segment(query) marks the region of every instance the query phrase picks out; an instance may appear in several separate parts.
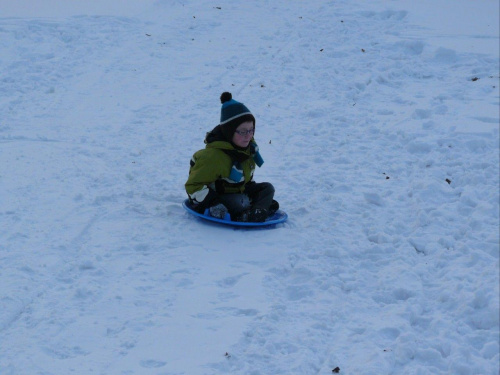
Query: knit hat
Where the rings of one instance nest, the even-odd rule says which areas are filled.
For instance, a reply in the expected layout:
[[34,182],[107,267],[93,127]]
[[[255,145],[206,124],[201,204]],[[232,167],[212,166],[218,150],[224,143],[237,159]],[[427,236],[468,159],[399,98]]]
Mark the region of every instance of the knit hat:
[[228,141],[232,140],[234,133],[237,127],[241,124],[247,121],[252,121],[255,128],[255,118],[244,104],[236,101],[232,98],[232,94],[228,92],[223,92],[220,98],[222,105],[221,109],[220,126],[223,134]]

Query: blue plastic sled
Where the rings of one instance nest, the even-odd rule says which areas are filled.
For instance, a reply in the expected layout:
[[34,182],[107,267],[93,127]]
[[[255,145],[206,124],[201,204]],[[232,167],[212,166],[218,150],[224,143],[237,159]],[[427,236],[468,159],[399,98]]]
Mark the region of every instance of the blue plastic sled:
[[190,205],[189,199],[186,199],[182,204],[185,210],[191,214],[202,219],[218,223],[232,226],[251,227],[268,226],[276,224],[285,222],[289,216],[285,212],[281,210],[277,210],[273,215],[269,217],[263,222],[244,222],[232,221],[230,215],[227,213],[225,218],[221,219],[210,216],[208,208],[203,215],[193,210]]

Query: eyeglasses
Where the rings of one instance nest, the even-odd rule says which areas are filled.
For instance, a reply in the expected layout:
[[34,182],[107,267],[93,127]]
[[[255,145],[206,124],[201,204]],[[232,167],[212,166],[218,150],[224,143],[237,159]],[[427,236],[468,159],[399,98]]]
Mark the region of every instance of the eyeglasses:
[[251,129],[242,131],[238,130],[235,130],[235,133],[239,134],[240,136],[253,135],[255,131],[255,129]]

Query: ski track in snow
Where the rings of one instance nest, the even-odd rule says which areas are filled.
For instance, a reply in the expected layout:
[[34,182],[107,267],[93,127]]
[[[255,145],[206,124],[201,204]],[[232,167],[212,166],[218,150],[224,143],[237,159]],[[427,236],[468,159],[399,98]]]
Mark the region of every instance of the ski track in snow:
[[[0,18],[0,205],[0,374],[328,374],[338,365],[344,374],[499,374],[499,225],[498,120],[498,56],[461,52],[419,35],[420,29],[408,21],[412,11],[395,3],[378,7],[359,1],[317,2],[308,6],[276,1],[210,3],[189,1],[157,1],[151,9],[135,16],[79,16],[64,18]],[[184,183],[192,153],[202,146],[204,133],[215,125],[219,115],[218,95],[228,89],[257,115],[257,138],[266,162],[255,179],[274,183],[279,201],[290,217],[288,222],[266,230],[229,229],[199,221],[183,212]]]

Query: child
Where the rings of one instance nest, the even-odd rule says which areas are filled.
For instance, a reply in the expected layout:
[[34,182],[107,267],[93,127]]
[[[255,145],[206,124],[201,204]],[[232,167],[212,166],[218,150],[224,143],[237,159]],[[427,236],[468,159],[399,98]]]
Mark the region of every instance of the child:
[[192,206],[197,212],[203,213],[208,208],[212,217],[222,218],[229,212],[233,221],[263,222],[279,208],[278,202],[273,199],[275,191],[273,185],[267,182],[257,183],[253,180],[255,165],[260,167],[263,163],[257,144],[253,137],[255,130],[255,118],[244,104],[234,100],[231,93],[225,91],[220,98],[222,105],[220,123],[211,131],[206,134],[205,143],[207,147],[196,152],[191,159],[188,181],[184,184]]

